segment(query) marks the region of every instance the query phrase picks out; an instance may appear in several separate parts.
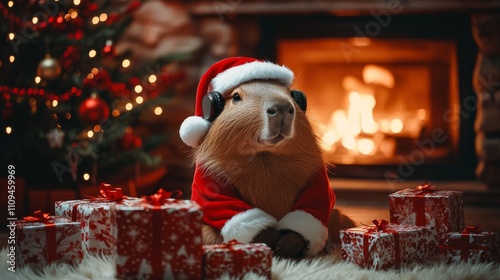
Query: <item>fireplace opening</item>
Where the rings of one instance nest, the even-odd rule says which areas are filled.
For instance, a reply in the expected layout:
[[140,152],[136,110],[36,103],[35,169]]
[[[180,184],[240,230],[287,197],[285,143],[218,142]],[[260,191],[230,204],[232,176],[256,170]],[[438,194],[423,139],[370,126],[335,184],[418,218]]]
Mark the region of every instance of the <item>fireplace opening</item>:
[[282,40],[278,42],[278,60],[292,69],[297,75],[294,86],[306,92],[308,100],[308,114],[329,162],[333,164],[369,164],[373,165],[396,164],[402,160],[415,161],[415,151],[427,145],[427,149],[423,155],[427,162],[441,162],[454,156],[457,152],[458,134],[456,130],[459,120],[451,109],[457,107],[458,101],[455,43],[451,40],[423,39],[384,39],[355,37],[353,38],[337,38],[290,40]]
[[472,77],[477,51],[472,35],[469,14],[405,14],[391,16],[389,24],[379,25],[377,30],[368,29],[376,25],[376,17],[365,15],[356,16],[316,15],[299,15],[301,16],[277,15],[262,16],[259,21],[260,38],[257,47],[257,56],[276,61],[289,67],[295,74],[294,87],[305,92],[308,102],[307,114],[319,138],[328,161],[333,166],[332,173],[337,178],[358,178],[394,180],[454,180],[475,179],[474,171],[477,163],[474,147],[474,124],[476,100],[472,85]]

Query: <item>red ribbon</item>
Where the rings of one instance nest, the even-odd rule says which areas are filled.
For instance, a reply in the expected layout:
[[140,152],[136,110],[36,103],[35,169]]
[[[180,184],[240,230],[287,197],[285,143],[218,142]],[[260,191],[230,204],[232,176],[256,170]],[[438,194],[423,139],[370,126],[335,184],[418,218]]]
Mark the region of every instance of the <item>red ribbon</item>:
[[365,266],[368,267],[370,263],[369,245],[369,238],[373,232],[383,232],[392,233],[394,237],[395,247],[395,258],[396,266],[399,267],[401,259],[400,258],[400,250],[399,233],[396,231],[388,228],[389,223],[387,220],[379,219],[375,219],[371,221],[375,224],[371,226],[365,226],[364,228],[368,230],[363,236],[363,249]]
[[122,200],[127,198],[126,195],[125,197],[121,188],[116,188],[106,183],[101,183],[100,186],[99,190],[100,194],[96,197],[94,196],[84,195],[87,197],[93,200],[94,201],[100,202],[111,201],[119,202]]
[[480,226],[466,226],[462,233],[461,232],[460,241],[460,247],[454,246],[439,246],[439,247],[442,251],[445,250],[455,250],[460,249],[461,261],[465,262],[468,261],[470,251],[475,250],[489,250],[490,248],[486,246],[472,245],[470,244],[469,239],[471,233],[482,233],[480,229]]
[[425,214],[425,195],[423,194],[430,193],[431,193],[435,191],[434,189],[435,185],[432,185],[428,182],[424,182],[424,184],[419,186],[418,185],[414,191],[418,191],[415,194],[414,207],[416,215],[416,225],[419,226],[424,226],[426,225]]
[[150,204],[156,206],[162,205],[166,203],[170,198],[178,199],[182,196],[182,192],[180,190],[176,190],[172,191],[173,192],[163,190],[163,188],[160,188],[155,194],[147,196],[143,196],[142,198],[143,198]]
[[57,256],[56,245],[57,247],[56,236],[56,230],[54,221],[48,213],[44,213],[40,210],[38,210],[33,213],[33,216],[27,216],[23,218],[26,222],[32,223],[37,222],[45,223],[45,227],[47,244],[47,263],[51,263],[55,261]]

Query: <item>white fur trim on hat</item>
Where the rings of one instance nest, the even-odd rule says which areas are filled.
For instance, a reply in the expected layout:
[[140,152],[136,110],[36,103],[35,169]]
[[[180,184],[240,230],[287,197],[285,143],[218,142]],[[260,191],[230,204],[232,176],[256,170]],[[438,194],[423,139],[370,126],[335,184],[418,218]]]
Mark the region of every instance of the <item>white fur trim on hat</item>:
[[238,214],[234,216],[229,220],[224,225],[221,230],[221,234],[223,237],[225,243],[234,239],[235,239],[239,242],[244,243],[250,243],[256,235],[266,228],[274,226],[277,224],[277,220],[272,216],[261,210],[262,209],[254,208]]
[[184,143],[191,147],[195,147],[199,145],[199,141],[205,136],[208,131],[210,127],[210,122],[201,117],[195,116],[190,116],[184,120],[180,127],[179,132],[181,138]]
[[218,91],[223,95],[227,91],[236,87],[246,82],[259,79],[276,79],[288,87],[292,84],[294,76],[293,72],[289,68],[268,62],[259,61],[255,61],[232,67],[218,74],[211,82],[211,87],[210,91]]
[[317,255],[324,247],[328,238],[328,230],[320,221],[310,214],[304,211],[298,210],[289,213],[282,218],[278,223],[277,229],[280,230],[286,229],[294,231],[300,234],[309,242],[309,246],[307,252],[305,252],[307,257]]

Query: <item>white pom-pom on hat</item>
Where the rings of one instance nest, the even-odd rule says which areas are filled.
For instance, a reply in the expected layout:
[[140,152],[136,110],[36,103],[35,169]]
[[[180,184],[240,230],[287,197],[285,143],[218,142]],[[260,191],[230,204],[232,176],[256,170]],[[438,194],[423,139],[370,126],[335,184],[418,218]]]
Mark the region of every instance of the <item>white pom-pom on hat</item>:
[[267,80],[274,79],[289,87],[291,86],[294,76],[293,72],[286,67],[248,57],[234,57],[224,59],[212,65],[204,74],[201,78],[197,88],[195,110],[195,116],[191,116],[185,119],[182,124],[179,131],[182,141],[190,147],[197,147],[210,128],[210,123],[203,118],[202,103],[204,95],[211,91],[218,91],[224,98],[228,93],[228,91],[246,82],[253,80]]

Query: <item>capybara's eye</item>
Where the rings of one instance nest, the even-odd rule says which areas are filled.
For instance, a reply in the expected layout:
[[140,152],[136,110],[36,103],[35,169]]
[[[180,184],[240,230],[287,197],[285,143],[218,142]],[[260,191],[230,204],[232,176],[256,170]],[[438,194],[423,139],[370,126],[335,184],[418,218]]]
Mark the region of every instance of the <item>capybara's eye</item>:
[[233,103],[241,101],[241,98],[239,94],[237,93],[236,93],[232,95]]

